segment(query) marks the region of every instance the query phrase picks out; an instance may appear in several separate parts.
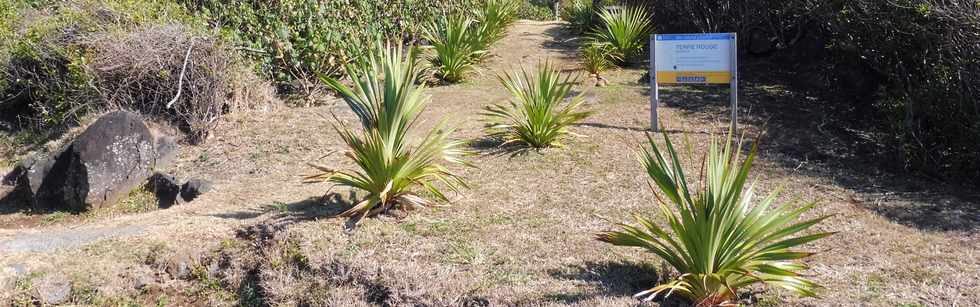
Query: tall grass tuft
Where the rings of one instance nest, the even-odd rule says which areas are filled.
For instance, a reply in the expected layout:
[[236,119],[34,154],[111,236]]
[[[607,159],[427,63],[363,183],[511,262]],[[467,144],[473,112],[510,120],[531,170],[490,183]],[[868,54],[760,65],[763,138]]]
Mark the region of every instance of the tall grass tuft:
[[487,131],[491,137],[501,138],[506,143],[521,143],[534,148],[561,146],[561,138],[572,134],[567,127],[588,117],[592,112],[581,111],[584,100],[581,94],[565,102],[576,79],[570,74],[564,74],[547,62],[538,65],[534,73],[529,73],[523,68],[508,75],[497,77],[513,97],[508,103],[492,105],[485,108],[483,114],[487,122]]
[[419,187],[443,202],[448,199],[434,183],[439,182],[454,191],[466,186],[462,178],[448,170],[442,163],[469,165],[461,159],[464,152],[461,148],[462,143],[448,138],[452,131],[441,122],[429,131],[417,142],[410,141],[409,134],[413,129],[419,115],[429,101],[423,93],[423,87],[416,85],[420,72],[416,61],[417,57],[416,49],[412,48],[405,52],[402,47],[383,46],[379,42],[364,60],[346,66],[346,72],[354,82],[352,89],[327,76],[322,80],[343,96],[344,100],[360,120],[362,131],[355,131],[338,122],[334,127],[349,148],[346,154],[359,168],[352,171],[336,170],[321,166],[312,165],[320,172],[305,178],[309,182],[329,182],[366,191],[367,197],[340,215],[361,218],[379,213],[397,206],[407,209],[436,205],[433,201],[421,197],[414,192],[413,188]]
[[757,283],[783,288],[804,296],[815,296],[818,285],[802,276],[799,272],[807,268],[800,260],[814,254],[791,249],[799,246],[832,235],[826,232],[804,235],[800,233],[827,218],[827,216],[796,222],[801,215],[814,207],[814,202],[798,207],[788,205],[773,206],[780,193],[776,191],[761,200],[755,200],[754,184],[744,189],[756,152],[755,146],[741,163],[741,141],[735,143],[730,133],[723,148],[712,138],[708,154],[702,158],[700,187],[690,187],[678,156],[669,137],[664,132],[665,152],[655,143],[652,136],[647,137],[651,149],[645,150],[642,161],[655,187],[660,211],[666,222],[666,228],[644,217],[636,217],[638,226],[620,224],[621,230],[598,234],[598,240],[621,246],[639,247],[655,254],[677,270],[681,274],[672,280],[635,295],[649,301],[662,294],[666,296],[676,293],[693,301],[696,306],[732,305],[737,298],[738,289]]
[[644,8],[640,7],[626,7],[614,10],[602,10],[599,15],[603,23],[594,29],[591,38],[597,42],[610,44],[615,52],[623,61],[627,61],[635,59],[640,56],[646,44],[648,37],[652,32],[651,18]]

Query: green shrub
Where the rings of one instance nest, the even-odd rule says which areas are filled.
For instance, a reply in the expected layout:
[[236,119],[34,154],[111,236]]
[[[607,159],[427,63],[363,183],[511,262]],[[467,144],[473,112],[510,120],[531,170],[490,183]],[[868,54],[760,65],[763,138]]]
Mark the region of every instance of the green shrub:
[[461,150],[461,142],[447,139],[452,131],[440,123],[426,133],[422,140],[413,144],[408,136],[428,102],[422,87],[415,84],[420,72],[416,62],[417,55],[414,47],[405,53],[401,47],[382,46],[378,43],[363,61],[347,66],[346,71],[354,82],[352,90],[335,79],[325,78],[324,82],[341,94],[347,104],[358,117],[363,130],[359,133],[339,123],[334,127],[350,150],[347,154],[360,168],[354,171],[339,171],[320,166],[314,166],[321,172],[306,178],[308,182],[329,182],[366,191],[368,196],[341,215],[361,218],[399,206],[406,209],[436,205],[431,201],[421,197],[411,189],[420,187],[444,202],[447,197],[432,183],[441,182],[453,191],[466,186],[462,178],[452,173],[440,163],[467,164],[459,158],[465,153]]
[[[58,32],[46,26],[62,26],[61,21],[44,19],[44,26],[28,29],[25,35],[15,38],[15,42],[8,46],[8,54],[3,65],[3,104],[0,108],[5,112],[5,120],[16,122],[25,120],[32,122],[29,126],[40,128],[57,126],[67,122],[77,121],[78,115],[86,113],[97,94],[86,85],[93,78],[85,68],[84,49],[65,41],[71,39],[55,34]],[[15,116],[21,118],[9,118]]]
[[286,90],[305,90],[317,85],[319,75],[335,75],[341,72],[344,65],[362,54],[363,46],[368,46],[379,37],[396,41],[414,41],[422,36],[424,27],[438,18],[471,7],[470,0],[398,0],[386,1],[364,0],[338,0],[334,1],[312,0],[179,0],[203,16],[215,26],[221,27],[227,35],[240,44],[246,55],[258,63],[261,74],[277,82],[280,88]]
[[518,0],[518,7],[516,13],[517,18],[522,19],[542,21],[549,21],[555,19],[555,15],[550,5],[551,0]]
[[564,102],[576,80],[570,73],[563,73],[549,63],[545,62],[538,65],[533,75],[529,73],[523,68],[508,75],[497,77],[513,98],[506,104],[489,105],[485,108],[483,114],[487,122],[487,130],[491,137],[503,139],[503,144],[520,143],[535,148],[562,146],[560,142],[562,138],[572,134],[567,128],[588,117],[592,112],[581,111],[584,100],[581,94]]
[[642,55],[643,50],[653,29],[651,25],[651,19],[645,9],[638,7],[627,7],[614,10],[602,10],[599,15],[603,23],[596,27],[591,35],[592,40],[597,42],[610,44],[617,55],[625,61],[633,60]]
[[657,255],[680,273],[677,278],[635,295],[650,300],[661,294],[669,295],[675,293],[690,299],[697,306],[735,305],[738,289],[757,283],[780,287],[805,296],[816,296],[815,290],[819,286],[798,274],[807,267],[798,261],[813,254],[790,249],[828,236],[832,233],[797,235],[828,217],[821,217],[801,222],[795,222],[801,215],[815,206],[811,203],[798,208],[786,205],[771,208],[778,196],[778,190],[756,204],[753,185],[744,187],[756,153],[755,146],[742,163],[740,160],[741,142],[733,142],[731,133],[722,149],[713,138],[709,150],[702,160],[701,187],[690,187],[681,163],[668,135],[664,133],[666,150],[662,151],[654,141],[652,136],[648,136],[650,150],[646,150],[642,161],[650,178],[659,190],[657,194],[659,209],[666,222],[666,228],[648,219],[636,216],[638,226],[621,224],[622,230],[603,233],[597,236],[599,240],[619,246],[639,247]]
[[791,65],[803,90],[824,95],[828,111],[837,110],[835,116],[851,126],[847,128],[870,138],[864,148],[857,150],[870,153],[871,158],[895,169],[907,169],[928,174],[931,178],[980,179],[980,106],[976,102],[980,87],[980,29],[980,4],[976,1],[904,0],[896,1],[862,0],[834,1],[808,0],[761,0],[757,1],[715,0],[665,0],[647,2],[656,15],[657,29],[667,32],[739,32],[740,49],[755,53],[772,54],[767,60],[779,65]]
[[[859,77],[866,80],[876,80],[881,85],[872,93],[858,93],[871,99],[859,102],[844,100],[849,104],[865,105],[860,110],[872,110],[883,132],[879,141],[889,148],[885,153],[890,155],[894,166],[919,171],[935,177],[957,176],[980,179],[980,79],[980,2],[974,1],[953,2],[925,0],[898,2],[854,1],[845,5],[837,17],[839,34],[833,38],[835,43],[831,47],[834,71],[853,71],[856,62],[873,70]],[[849,80],[841,80],[836,83],[846,86]],[[971,180],[976,185],[980,185],[980,180]]]
[[15,36],[15,24],[18,20],[18,12],[27,7],[25,4],[15,1],[5,0],[0,2],[0,51],[3,51],[7,49],[7,45],[12,42]]

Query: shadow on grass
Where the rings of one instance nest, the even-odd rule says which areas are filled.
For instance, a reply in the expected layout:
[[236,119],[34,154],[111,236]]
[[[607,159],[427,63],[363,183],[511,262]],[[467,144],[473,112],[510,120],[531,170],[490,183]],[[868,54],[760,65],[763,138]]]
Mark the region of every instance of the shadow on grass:
[[[760,152],[770,152],[765,158],[785,168],[808,176],[824,178],[855,193],[854,197],[840,196],[837,201],[847,202],[903,225],[928,231],[962,231],[971,232],[980,229],[980,194],[968,183],[958,183],[906,172],[896,154],[889,153],[894,150],[877,141],[869,113],[848,102],[837,102],[823,98],[824,94],[803,91],[789,81],[795,78],[794,72],[763,61],[745,66],[748,71],[740,89],[739,120],[760,128],[766,134],[760,145]],[[712,113],[725,118],[729,112],[726,104],[694,99],[680,99],[673,106],[688,112]]]
[[[758,147],[763,159],[773,162],[789,172],[825,179],[854,193],[854,195],[835,195],[836,199],[823,200],[849,203],[903,225],[928,231],[962,231],[971,232],[980,229],[980,194],[968,183],[956,183],[905,172],[901,161],[887,146],[876,141],[867,111],[862,111],[845,102],[836,102],[823,98],[824,94],[806,92],[793,84],[794,72],[762,60],[750,59],[741,67],[743,71],[739,95],[739,123],[741,128],[758,129],[764,134]],[[681,86],[663,88],[660,93],[662,104],[677,109],[685,115],[709,121],[730,121],[729,93],[726,86]]]
[[485,136],[473,140],[468,143],[469,148],[479,154],[494,156],[508,156],[512,158],[521,155],[531,153],[537,149],[532,148],[516,142],[506,143],[505,145],[503,140],[499,138]]
[[578,46],[581,45],[583,38],[575,34],[575,32],[568,24],[556,27],[552,27],[544,31],[544,34],[550,39],[542,43],[542,47],[547,50],[551,50],[556,51],[561,54],[561,58],[565,59],[574,60],[578,57]]
[[[559,302],[565,304],[574,304],[601,297],[630,297],[636,293],[656,286],[661,275],[653,265],[626,261],[616,262],[606,261],[608,262],[587,262],[577,265],[569,265],[564,268],[550,271],[549,275],[557,279],[583,282],[594,286],[595,290],[576,293],[555,293],[546,295],[547,300]],[[678,298],[672,297],[665,300],[661,298],[657,299],[661,306],[687,306],[685,302]]]
[[636,132],[644,132],[653,134],[657,138],[659,139],[661,133],[665,132],[669,134],[683,134],[724,135],[727,131],[719,130],[714,132],[708,131],[693,131],[677,129],[662,129],[656,132],[652,132],[649,127],[629,127],[605,124],[603,123],[577,123],[571,125],[577,127],[583,127],[618,130]]
[[[208,216],[227,219],[248,220],[265,217],[257,226],[271,232],[282,230],[290,225],[303,222],[340,217],[341,213],[353,207],[352,199],[357,199],[356,193],[352,191],[348,197],[344,197],[336,193],[332,193],[321,196],[310,197],[304,200],[291,203],[277,202],[263,205],[256,209],[252,210],[212,214]],[[347,222],[349,228],[355,224],[357,220],[351,219]]]

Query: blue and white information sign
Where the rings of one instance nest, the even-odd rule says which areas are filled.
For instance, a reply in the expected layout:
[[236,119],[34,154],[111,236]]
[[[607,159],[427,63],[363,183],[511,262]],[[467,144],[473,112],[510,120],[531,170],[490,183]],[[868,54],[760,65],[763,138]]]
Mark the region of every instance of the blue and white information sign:
[[737,85],[738,81],[737,66],[737,35],[733,33],[698,33],[694,34],[655,34],[651,36],[650,47],[650,56],[651,116],[652,131],[658,131],[657,107],[659,103],[659,86],[673,84],[729,84],[731,89],[732,121],[733,128],[737,127]]
[[692,83],[709,84],[727,84],[732,81],[732,53],[735,35],[727,33],[709,33],[707,34],[660,34],[655,36],[656,71],[657,83],[662,84]]

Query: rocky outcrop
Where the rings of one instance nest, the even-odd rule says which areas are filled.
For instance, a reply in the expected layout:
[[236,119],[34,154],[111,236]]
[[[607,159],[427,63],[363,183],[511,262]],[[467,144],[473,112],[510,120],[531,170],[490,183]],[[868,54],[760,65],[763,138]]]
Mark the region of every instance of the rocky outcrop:
[[155,169],[170,163],[175,157],[177,148],[174,138],[151,130],[136,113],[125,111],[115,111],[102,116],[73,141],[51,155],[27,159],[3,180],[8,183],[14,183],[34,208],[41,211],[54,210],[84,211],[113,204],[132,190],[145,182]]

